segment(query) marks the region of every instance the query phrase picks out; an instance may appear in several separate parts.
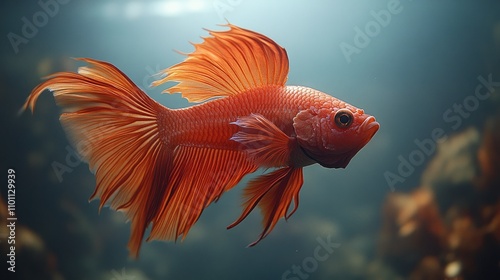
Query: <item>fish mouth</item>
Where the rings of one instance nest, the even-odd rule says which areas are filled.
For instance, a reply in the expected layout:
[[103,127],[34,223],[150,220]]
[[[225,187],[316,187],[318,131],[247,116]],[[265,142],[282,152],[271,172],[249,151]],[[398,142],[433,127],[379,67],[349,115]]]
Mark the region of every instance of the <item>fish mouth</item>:
[[375,117],[371,116],[368,116],[363,122],[357,130],[357,133],[364,136],[364,139],[356,149],[358,151],[362,149],[373,137],[380,127],[380,123],[376,122]]
[[362,133],[371,132],[367,134],[370,135],[370,140],[380,127],[380,125],[377,121],[376,123],[375,117],[371,116],[370,116],[366,118],[357,130],[357,133]]

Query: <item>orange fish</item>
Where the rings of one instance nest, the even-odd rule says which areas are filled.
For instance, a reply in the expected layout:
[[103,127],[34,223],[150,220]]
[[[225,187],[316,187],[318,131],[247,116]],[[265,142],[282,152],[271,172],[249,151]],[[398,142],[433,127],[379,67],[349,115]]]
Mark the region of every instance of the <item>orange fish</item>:
[[[367,144],[379,128],[379,124],[362,110],[324,93],[308,87],[285,85],[289,68],[286,50],[264,35],[229,24],[229,31],[209,31],[210,36],[205,38],[184,61],[163,71],[165,77],[154,82],[154,87],[169,82],[179,82],[163,92],[180,93],[191,102],[202,103],[188,108],[169,109],[150,98],[116,67],[106,62],[86,58],[81,60],[91,65],[79,68],[77,73],[65,72],[55,73],[33,90],[22,108],[34,110],[37,99],[46,88],[52,91],[57,103],[63,110],[60,120],[69,138],[96,177],[97,185],[91,198],[100,198],[100,208],[108,202],[111,208],[124,212],[131,222],[131,237],[128,246],[132,256],[137,256],[147,227],[152,226],[148,240],[176,240],[180,237],[185,238],[206,207],[239,182],[243,176],[260,168],[273,168],[273,171],[252,180],[244,190],[243,213],[228,228],[236,226],[258,205],[262,211],[264,229],[253,246],[270,233],[280,218],[288,219],[298,207],[300,189],[303,183],[303,167],[316,163],[329,168],[345,168],[356,153]],[[288,211],[293,200],[293,209]]]

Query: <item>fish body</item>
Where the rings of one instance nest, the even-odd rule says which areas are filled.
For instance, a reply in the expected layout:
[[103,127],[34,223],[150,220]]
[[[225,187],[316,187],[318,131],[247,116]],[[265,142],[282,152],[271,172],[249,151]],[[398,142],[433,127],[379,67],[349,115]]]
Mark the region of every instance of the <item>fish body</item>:
[[117,68],[106,62],[90,59],[81,59],[91,65],[79,68],[78,73],[64,72],[54,74],[34,89],[22,109],[34,108],[37,98],[46,89],[50,89],[63,112],[60,119],[71,141],[96,176],[97,185],[92,198],[100,198],[100,207],[108,203],[111,208],[124,212],[131,221],[132,232],[129,247],[132,255],[137,257],[146,227],[151,226],[149,239],[176,240],[180,237],[185,238],[205,208],[234,186],[247,174],[262,168],[273,168],[270,172],[250,181],[244,191],[243,212],[228,228],[238,225],[256,206],[262,210],[264,229],[253,246],[270,233],[280,218],[289,218],[298,207],[300,189],[303,183],[302,167],[317,163],[329,168],[345,168],[354,155],[367,144],[379,128],[379,124],[362,110],[320,91],[306,87],[285,85],[288,72],[288,58],[285,50],[264,35],[229,24],[229,31],[211,32],[184,61],[163,71],[164,77],[152,84],[158,86],[168,82],[179,82],[164,91],[171,94],[179,92],[190,101],[202,103],[187,108],[170,109],[151,99]]
[[[253,89],[231,97],[214,100],[208,103],[181,109],[173,110],[171,115],[166,114],[161,126],[166,128],[164,133],[161,137],[164,143],[173,147],[180,145],[189,145],[219,149],[245,150],[245,146],[232,138],[239,130],[236,122],[241,117],[259,114],[282,131],[286,136],[290,137],[290,141],[295,141],[296,135],[293,125],[293,119],[300,111],[311,108],[332,107],[345,108],[347,104],[333,97],[311,88],[296,86],[266,86],[261,88]],[[306,155],[301,156],[302,152],[298,146],[293,146],[297,150],[289,151],[298,157],[294,160],[268,167],[278,167],[286,165],[300,167],[315,163],[313,160],[305,160]]]

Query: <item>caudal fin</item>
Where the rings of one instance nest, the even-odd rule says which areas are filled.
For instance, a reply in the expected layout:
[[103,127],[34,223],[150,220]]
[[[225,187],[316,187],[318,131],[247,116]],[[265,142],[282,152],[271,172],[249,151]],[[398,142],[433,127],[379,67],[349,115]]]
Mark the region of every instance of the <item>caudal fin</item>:
[[87,62],[91,66],[78,68],[78,73],[61,72],[51,75],[48,79],[33,90],[21,110],[25,110],[29,107],[33,112],[37,98],[46,88],[52,91],[57,103],[63,110],[60,120],[69,138],[84,160],[89,164],[91,171],[95,173],[97,185],[91,199],[100,197],[100,208],[108,202],[111,208],[124,212],[131,222],[132,231],[129,248],[132,255],[137,257],[146,227],[150,224],[157,211],[167,184],[169,171],[172,166],[172,157],[171,152],[160,138],[158,119],[159,113],[165,118],[171,111],[150,98],[119,70],[109,63],[85,58],[80,60]]

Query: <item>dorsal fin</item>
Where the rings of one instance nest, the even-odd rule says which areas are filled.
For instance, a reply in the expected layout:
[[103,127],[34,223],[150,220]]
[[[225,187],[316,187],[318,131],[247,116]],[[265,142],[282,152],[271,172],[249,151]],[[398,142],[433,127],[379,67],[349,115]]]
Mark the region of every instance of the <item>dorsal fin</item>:
[[210,98],[234,95],[256,87],[268,85],[285,85],[289,68],[286,50],[264,35],[229,24],[226,24],[230,29],[226,31],[208,31],[211,36],[203,38],[203,43],[193,44],[195,48],[194,52],[190,53],[184,61],[162,71],[167,76],[154,82],[153,87],[171,81],[180,83],[163,91],[170,94],[180,92],[182,96],[192,102],[201,102]]

